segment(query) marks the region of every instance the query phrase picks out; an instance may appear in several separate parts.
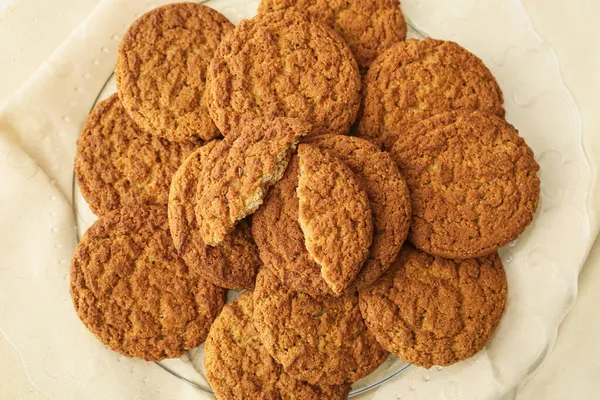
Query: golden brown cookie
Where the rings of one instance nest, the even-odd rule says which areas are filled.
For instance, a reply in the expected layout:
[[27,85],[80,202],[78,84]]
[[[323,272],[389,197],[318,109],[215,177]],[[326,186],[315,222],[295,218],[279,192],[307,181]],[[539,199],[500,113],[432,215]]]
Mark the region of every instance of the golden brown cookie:
[[248,399],[259,400],[342,400],[347,398],[350,385],[326,386],[322,387],[309,384],[292,378],[269,354],[263,345],[253,320],[253,292],[245,291],[234,302],[227,304],[212,326],[206,342],[204,361],[208,379],[217,399],[222,400]]
[[373,236],[372,216],[368,196],[350,168],[337,158],[319,147],[301,143],[298,149],[299,171],[297,194],[299,201],[299,222],[305,238],[305,244],[309,253],[321,267],[321,274],[335,294],[340,294],[356,277],[368,255]]
[[403,248],[397,261],[375,284],[359,292],[360,308],[369,329],[383,347],[407,362],[428,368],[434,365],[448,365],[473,356],[485,346],[497,327],[504,311],[507,295],[507,280],[501,261],[497,252],[483,258],[464,260],[453,260],[429,255],[408,245]]
[[326,297],[319,300],[300,292],[295,292],[285,287],[269,269],[264,268],[258,273],[254,295],[254,319],[263,343],[274,359],[282,364],[285,371],[295,378],[314,384],[341,384],[355,382],[376,369],[388,356],[368,330],[363,320],[359,309],[357,293],[351,293],[338,297]]
[[292,9],[298,12],[306,13],[311,20],[324,22],[338,32],[348,44],[357,61],[359,67],[362,71],[366,71],[373,60],[393,44],[405,39],[407,31],[406,23],[398,0],[357,0],[351,1],[337,0],[261,0],[258,10],[258,14],[286,9]]
[[398,254],[407,236],[410,225],[411,217],[410,196],[407,186],[396,165],[388,153],[380,151],[376,146],[369,142],[355,137],[336,135],[323,135],[308,138],[306,142],[325,150],[337,157],[350,167],[368,195],[372,211],[373,221],[373,240],[368,257],[356,279],[357,288],[368,286],[386,271]]
[[335,31],[321,23],[311,23],[306,16],[287,10],[260,15],[242,22],[223,39],[209,67],[207,90],[207,103],[210,114],[220,131],[226,135],[238,126],[258,116],[299,118],[313,125],[315,134],[321,131],[345,135],[356,118],[360,102],[360,77],[356,63],[349,48]]
[[429,39],[421,40],[409,39],[393,46],[373,62],[365,79],[364,95],[362,116],[358,125],[358,136],[371,140],[389,150],[393,145],[397,138],[405,138],[406,131],[420,121],[438,113],[455,110],[480,110],[504,117],[502,92],[492,74],[479,58],[454,42]]
[[282,179],[272,187],[263,204],[252,217],[252,233],[258,247],[261,259],[265,266],[273,271],[286,286],[315,296],[334,295],[333,291],[327,284],[321,274],[321,268],[314,260],[306,249],[304,235],[298,222],[299,204],[296,192],[298,185],[299,168],[297,154],[291,159]]
[[403,139],[397,141],[392,150],[392,155],[398,164],[410,189],[413,215],[409,238],[416,247],[431,254],[452,258],[472,258],[487,255],[516,238],[532,220],[539,199],[540,183],[537,173],[539,169],[532,151],[514,127],[501,118],[480,112],[461,111],[441,114],[421,122],[405,133]]
[[176,144],[141,131],[126,112],[117,95],[113,95],[97,104],[86,120],[77,144],[77,151],[75,159],[75,171],[81,192],[93,212],[100,216],[126,205],[138,205],[147,204],[166,205],[172,176],[185,158],[196,148],[201,145],[201,141],[187,141]]
[[76,249],[71,266],[71,295],[76,312],[89,330],[103,343],[112,349],[125,355],[151,361],[179,357],[204,342],[213,321],[217,316],[224,303],[223,291],[191,272],[175,251],[169,232],[167,214],[164,208],[156,206],[125,207],[102,216],[86,231]]
[[252,237],[250,226],[246,221],[241,221],[231,233],[217,246],[207,246],[201,238],[195,212],[198,181],[203,160],[213,147],[217,145],[218,141],[212,141],[196,151],[186,159],[174,176],[171,187],[168,206],[168,213],[170,229],[175,247],[188,266],[216,285],[231,289],[245,289],[253,286],[255,276],[261,264],[256,246]]
[[280,179],[284,172],[300,138],[310,132],[312,126],[299,120],[290,118],[257,118],[242,126],[222,141],[215,145],[202,161],[202,171],[198,178],[198,191],[196,201],[196,216],[200,234],[205,243],[212,246],[218,245],[235,227],[238,221],[253,213],[261,204],[270,187]]
[[233,25],[223,15],[208,7],[193,3],[174,3],[157,8],[143,15],[132,24],[123,38],[119,48],[115,71],[119,96],[128,112],[137,124],[150,133],[175,141],[194,139],[211,140],[219,134],[206,109],[204,96],[206,81],[206,71],[216,49],[223,36],[233,29]]

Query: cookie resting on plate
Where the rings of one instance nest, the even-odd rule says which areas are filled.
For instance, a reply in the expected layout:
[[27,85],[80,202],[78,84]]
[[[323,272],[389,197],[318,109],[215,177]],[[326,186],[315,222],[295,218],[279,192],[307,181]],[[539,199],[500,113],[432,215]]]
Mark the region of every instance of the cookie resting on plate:
[[347,400],[350,385],[323,386],[312,385],[295,379],[283,371],[283,367],[271,357],[262,343],[253,319],[253,293],[247,290],[231,303],[227,304],[212,326],[205,345],[205,356],[204,361],[207,372],[207,377],[218,400],[234,400],[238,399],[275,400],[283,399],[296,400]]
[[211,116],[220,131],[226,136],[237,127],[258,116],[299,118],[313,125],[313,133],[325,133],[346,134],[356,119],[361,100],[360,96],[361,80],[356,62],[348,46],[338,34],[325,24],[310,22],[307,16],[288,10],[284,10],[256,16],[243,21],[231,32],[224,37],[217,50],[208,70],[207,105]]
[[170,183],[173,175],[186,157],[203,143],[198,140],[190,140],[183,142],[172,142],[142,131],[128,115],[116,94],[97,104],[87,118],[78,141],[74,168],[81,193],[92,211],[99,216],[127,205],[133,206],[146,204],[163,205],[167,204]]
[[360,309],[370,331],[384,348],[407,362],[428,368],[434,365],[446,366],[473,356],[483,348],[495,331],[504,312],[507,296],[507,280],[500,258],[497,253],[480,258],[465,260],[452,260],[429,255],[409,245],[405,245],[394,265],[373,285],[359,291]]
[[213,285],[191,271],[175,251],[169,232],[167,214],[163,207],[153,206],[125,207],[102,216],[86,231],[76,249],[71,266],[70,289],[75,310],[83,323],[99,340],[111,349],[127,356],[152,361],[179,357],[204,342],[213,321],[219,313],[224,303],[224,294],[222,289]]
[[399,137],[408,140],[404,134],[418,122],[438,113],[455,110],[480,110],[504,117],[503,93],[491,72],[478,57],[454,42],[427,38],[423,40],[409,39],[393,46],[373,62],[365,78],[362,116],[359,121],[357,135],[381,145],[388,152]]
[[269,269],[264,268],[258,273],[254,294],[254,320],[264,345],[275,360],[283,365],[283,370],[295,378],[314,384],[324,385],[352,383],[364,377],[374,370],[386,360],[388,353],[379,345],[370,331],[368,331],[359,309],[357,293],[349,293],[337,298],[332,296],[316,299],[304,293],[293,291],[284,286]]
[[218,45],[226,33],[233,29],[233,24],[225,17],[213,9],[196,3],[185,2],[165,5],[150,11],[135,20],[124,36],[119,47],[115,71],[119,96],[132,119],[142,128],[152,134],[174,141],[185,141],[191,139],[211,140],[220,134],[209,115],[205,103],[206,74],[208,66]]
[[372,61],[379,55],[395,43],[406,39],[407,26],[398,0],[355,0],[351,1],[331,0],[261,0],[258,9],[259,14],[286,9],[290,9],[307,14],[311,20],[324,22],[340,34],[349,46],[362,72],[366,72]]
[[409,239],[416,247],[431,254],[452,258],[472,258],[490,254],[517,238],[532,220],[538,204],[540,191],[540,181],[537,175],[539,168],[532,151],[514,127],[499,117],[481,112],[456,111],[435,116],[421,122],[409,130],[395,144],[391,153],[406,179],[410,192],[413,211]]

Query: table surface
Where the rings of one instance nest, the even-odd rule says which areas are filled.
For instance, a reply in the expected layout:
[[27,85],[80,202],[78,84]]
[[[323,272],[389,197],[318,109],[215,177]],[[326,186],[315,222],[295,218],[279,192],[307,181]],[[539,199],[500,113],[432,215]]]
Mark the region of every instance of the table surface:
[[[579,278],[579,295],[573,309],[561,325],[555,347],[536,374],[528,381],[522,384],[518,391],[507,396],[506,399],[529,400],[597,399],[600,392],[600,320],[597,316],[597,306],[600,302],[600,242],[596,242]],[[597,45],[600,41],[600,27],[595,23],[600,11],[600,3],[589,0],[522,0],[531,16],[533,26],[538,32],[555,50],[559,58],[564,79],[574,96],[582,111],[585,135],[600,134],[600,116],[596,115],[597,102],[596,97],[600,90],[600,53]],[[4,103],[10,96],[39,65],[66,37],[99,0],[56,0],[52,2],[41,2],[30,0],[0,0],[0,53],[6,56],[0,58],[0,104]],[[46,399],[28,380],[17,353],[0,333],[0,397],[9,400],[27,399],[31,400]],[[61,24],[51,32],[42,29],[44,20],[48,21],[55,17],[56,9],[69,9],[68,13],[61,13]],[[17,37],[13,32],[20,31],[18,23],[27,16],[36,17],[39,24],[29,27],[26,35]],[[45,41],[35,41],[35,34],[44,34]],[[600,148],[588,148],[588,152],[600,153]]]

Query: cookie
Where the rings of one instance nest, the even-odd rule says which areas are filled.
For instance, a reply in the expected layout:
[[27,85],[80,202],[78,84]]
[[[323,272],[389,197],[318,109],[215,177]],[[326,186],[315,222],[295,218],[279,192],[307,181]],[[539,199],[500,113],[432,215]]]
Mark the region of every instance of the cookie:
[[309,253],[321,267],[321,274],[335,294],[340,294],[356,277],[368,255],[373,236],[373,228],[371,210],[368,197],[350,168],[337,158],[315,146],[301,144],[298,149],[299,171],[297,194],[299,201],[299,222],[305,238],[305,244]]
[[234,302],[227,304],[212,326],[206,342],[204,360],[208,380],[218,400],[253,399],[277,400],[281,399],[298,400],[325,400],[346,399],[349,391],[349,385],[328,386],[320,387],[296,380],[284,371],[282,367],[271,357],[262,343],[253,321],[253,292],[245,291]]
[[464,111],[441,114],[421,122],[405,133],[403,140],[398,140],[392,149],[392,155],[402,171],[410,189],[413,215],[409,238],[416,247],[428,253],[449,258],[472,258],[487,255],[516,238],[532,220],[539,201],[540,181],[537,175],[539,168],[532,151],[514,127],[502,119],[490,114]]
[[373,231],[373,238],[368,257],[356,279],[356,286],[359,288],[368,286],[386,271],[397,256],[407,236],[410,225],[411,217],[410,195],[406,184],[390,154],[381,151],[373,144],[360,138],[337,135],[322,135],[306,139],[307,143],[325,150],[337,157],[351,169],[368,195],[372,211]]
[[280,181],[272,187],[263,204],[252,217],[252,233],[260,253],[260,257],[266,268],[270,269],[286,286],[295,290],[304,292],[316,297],[335,294],[321,275],[321,268],[307,251],[305,244],[305,238],[298,221],[299,211],[299,203],[297,193],[299,169],[297,154],[290,161],[288,167]]
[[356,118],[361,99],[360,94],[361,83],[357,65],[348,46],[336,32],[323,23],[311,23],[306,16],[289,10],[285,10],[261,15],[243,21],[222,40],[208,69],[207,102],[210,115],[221,132],[225,135],[257,116],[298,118],[312,124],[316,134],[320,131],[346,135]]
[[502,92],[492,74],[479,58],[454,42],[429,39],[421,40],[409,39],[393,46],[373,62],[365,79],[364,95],[362,115],[358,127],[358,136],[371,140],[389,150],[398,138],[405,140],[405,132],[420,121],[438,113],[455,110],[480,110],[504,117]]
[[202,162],[203,167],[198,179],[198,188],[196,208],[196,214],[200,235],[206,244],[212,246],[218,245],[235,227],[238,221],[253,213],[260,205],[269,188],[281,178],[300,138],[311,131],[310,125],[295,119],[287,118],[259,118],[249,122],[222,141],[215,145]]
[[295,378],[314,384],[326,385],[352,383],[367,375],[384,362],[388,354],[377,342],[372,334],[368,331],[360,313],[357,293],[351,293],[338,297],[326,297],[318,300],[306,294],[287,289],[269,269],[264,268],[258,273],[254,295],[254,320],[264,345],[275,360],[282,364],[285,371]]
[[258,14],[286,9],[290,9],[307,14],[311,20],[320,21],[327,24],[342,36],[351,49],[361,71],[366,71],[373,60],[395,43],[406,39],[407,27],[398,0],[366,0],[350,1],[328,0],[261,0],[258,10]]
[[206,81],[206,71],[216,49],[224,35],[233,29],[233,25],[223,15],[208,7],[193,3],[176,3],[157,8],[143,15],[134,22],[125,35],[119,47],[115,71],[119,96],[132,119],[141,127],[148,132],[173,141],[182,141],[199,138],[206,141],[215,138],[219,133],[207,112],[204,96]]
[[218,286],[230,289],[245,289],[253,286],[255,276],[261,265],[257,248],[252,237],[250,225],[244,220],[240,221],[232,232],[217,246],[206,246],[200,234],[195,212],[198,181],[201,171],[203,160],[218,143],[218,141],[212,141],[196,151],[186,159],[174,176],[169,194],[168,213],[171,234],[175,247],[187,265],[206,279]]
[[86,120],[77,144],[77,151],[75,159],[75,171],[79,187],[83,196],[94,214],[100,216],[126,205],[135,206],[145,204],[166,205],[172,176],[185,158],[200,145],[201,141],[190,140],[179,143],[170,142],[165,139],[159,138],[142,131],[127,114],[117,95],[114,94],[107,99],[97,104]]
[[507,279],[497,252],[482,258],[463,260],[453,260],[429,255],[408,245],[403,248],[397,261],[375,284],[359,292],[360,308],[369,329],[383,347],[409,363],[428,368],[434,365],[445,366],[471,357],[483,348],[494,332],[504,311],[507,297]]
[[76,249],[71,266],[70,285],[73,304],[80,319],[97,338],[111,349],[127,356],[152,361],[179,357],[204,342],[213,321],[219,313],[224,303],[224,295],[222,290],[189,271],[182,259],[177,256],[170,237],[166,210],[157,206],[125,207],[102,216],[86,231]]

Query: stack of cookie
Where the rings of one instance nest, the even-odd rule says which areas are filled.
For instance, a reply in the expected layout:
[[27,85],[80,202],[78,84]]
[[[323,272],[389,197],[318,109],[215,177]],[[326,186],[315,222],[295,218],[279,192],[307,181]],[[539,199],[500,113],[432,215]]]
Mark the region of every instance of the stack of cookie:
[[[453,42],[406,39],[406,24],[396,0],[341,2],[326,0],[262,0],[258,15],[235,26],[209,7],[191,3],[172,4],[151,11],[134,22],[121,42],[115,70],[118,93],[98,104],[87,119],[78,144],[75,169],[82,193],[99,220],[85,233],[76,250],[71,269],[71,292],[76,310],[84,324],[105,344],[122,354],[152,361],[180,356],[206,341],[205,367],[214,392],[219,399],[258,398],[344,399],[351,385],[377,368],[391,353],[419,366],[448,365],[472,356],[486,345],[506,308],[507,280],[496,249],[514,240],[532,220],[539,198],[538,166],[528,145],[504,118],[502,93],[491,73],[477,57]],[[245,290],[235,301],[224,306],[224,289]]]

